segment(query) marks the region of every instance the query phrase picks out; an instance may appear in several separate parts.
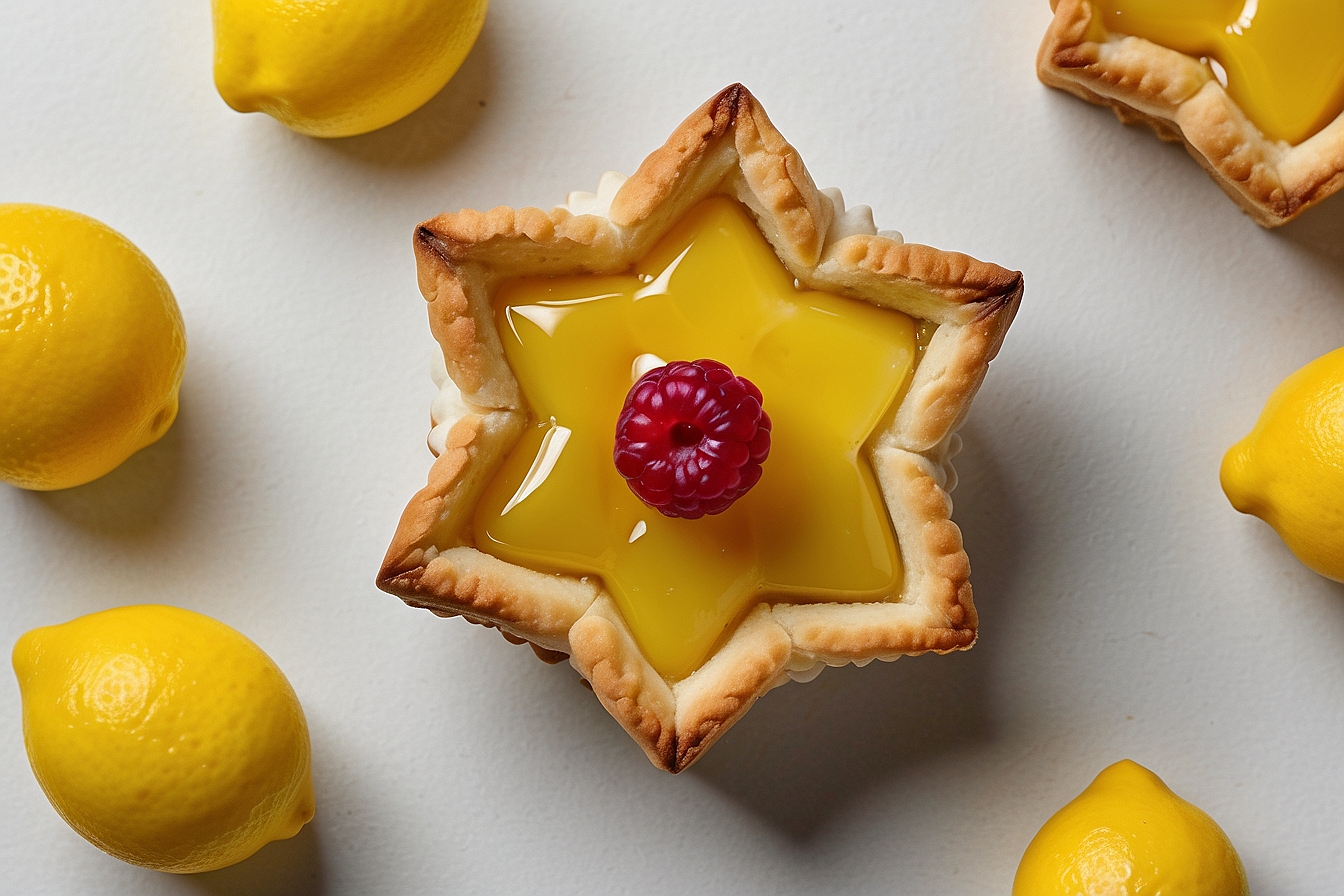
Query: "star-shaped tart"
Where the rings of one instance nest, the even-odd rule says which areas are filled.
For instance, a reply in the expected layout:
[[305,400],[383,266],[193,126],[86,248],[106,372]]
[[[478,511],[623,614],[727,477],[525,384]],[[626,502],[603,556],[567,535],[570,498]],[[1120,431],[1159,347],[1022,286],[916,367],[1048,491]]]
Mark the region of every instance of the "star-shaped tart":
[[1344,187],[1344,7],[1336,0],[1245,0],[1185,0],[1163,4],[1147,0],[1050,0],[1055,13],[1038,54],[1037,67],[1040,80],[1096,104],[1110,106],[1123,123],[1147,123],[1164,141],[1181,141],[1219,186],[1261,226],[1277,227]]
[[[377,582],[409,604],[494,627],[551,663],[567,658],[656,765],[674,772],[687,768],[768,689],[834,665],[969,648],[977,637],[967,558],[950,512],[956,433],[1016,311],[1022,292],[1021,274],[876,231],[866,207],[846,210],[838,191],[818,191],[799,158],[744,87],[734,84],[697,109],[629,178],[606,174],[596,194],[577,193],[555,210],[501,208],[438,216],[416,229],[415,248],[433,334],[443,349],[444,375],[432,412],[431,448],[438,458],[401,520]],[[759,386],[774,428],[759,483],[721,513],[693,519],[665,517],[628,489],[612,462],[616,421],[631,383],[651,367],[701,358],[718,360]]]

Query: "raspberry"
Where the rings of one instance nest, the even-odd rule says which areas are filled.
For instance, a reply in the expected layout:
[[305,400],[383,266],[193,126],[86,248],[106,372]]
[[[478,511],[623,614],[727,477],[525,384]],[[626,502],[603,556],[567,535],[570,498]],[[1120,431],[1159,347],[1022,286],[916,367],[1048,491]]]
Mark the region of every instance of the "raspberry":
[[614,456],[615,466],[637,497],[666,516],[693,519],[722,512],[754,486],[761,476],[761,465],[769,454],[771,421],[762,407],[762,394],[756,386],[717,361],[705,359],[692,362],[674,361],[643,375],[631,388],[617,422]]

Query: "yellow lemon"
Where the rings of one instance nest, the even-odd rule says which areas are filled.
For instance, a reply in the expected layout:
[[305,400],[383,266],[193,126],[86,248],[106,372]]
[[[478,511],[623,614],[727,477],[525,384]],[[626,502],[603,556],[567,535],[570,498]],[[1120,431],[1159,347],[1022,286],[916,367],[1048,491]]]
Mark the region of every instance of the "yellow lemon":
[[1208,815],[1172,792],[1157,775],[1126,759],[1105,769],[1081,794],[1048,820],[1031,842],[1022,859],[1013,884],[1012,896],[1248,896],[1249,890],[1240,859],[1223,831]]
[[0,480],[29,489],[57,489],[82,484],[109,472],[136,451],[158,439],[175,419],[185,356],[185,339],[181,315],[169,287],[152,263],[126,238],[91,218],[65,210],[25,204],[0,204]]
[[364,133],[387,125],[414,111],[436,94],[459,68],[478,36],[486,16],[487,0],[213,0],[215,39],[215,81],[220,94],[231,107],[241,112],[264,111],[298,132],[320,137],[342,137]]
[[1236,510],[1255,515],[1269,524],[1299,559],[1318,574],[1344,582],[1344,349],[1338,349],[1304,366],[1284,380],[1271,395],[1254,429],[1226,453],[1219,473],[1223,490]]
[[293,836],[314,814],[308,731],[299,702],[282,672],[255,644],[228,626],[194,612],[163,606],[132,606],[88,615],[60,625],[34,629],[18,639],[12,656],[21,691],[25,745],[36,778],[57,811],[81,835],[118,859],[163,871],[186,873],[217,869],[245,859],[268,842]]

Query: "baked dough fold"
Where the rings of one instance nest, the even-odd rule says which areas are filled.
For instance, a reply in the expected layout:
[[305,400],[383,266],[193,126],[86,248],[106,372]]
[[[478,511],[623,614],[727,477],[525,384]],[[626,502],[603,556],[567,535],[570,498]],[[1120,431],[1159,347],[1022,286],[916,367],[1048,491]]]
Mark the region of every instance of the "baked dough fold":
[[[435,419],[431,445],[438,455],[425,488],[413,497],[400,520],[377,584],[414,606],[497,628],[511,641],[528,644],[550,663],[566,657],[656,766],[676,773],[688,767],[768,690],[793,678],[807,679],[826,666],[969,648],[976,639],[977,619],[960,532],[950,518],[956,433],[1017,309],[1023,290],[1020,273],[877,233],[865,208],[846,210],[838,191],[818,191],[796,153],[745,87],[733,84],[695,111],[628,179],[608,174],[595,194],[571,193],[567,205],[550,211],[505,208],[440,215],[415,229],[414,246],[433,333],[461,402]],[[502,282],[519,276],[624,273],[694,205],[716,193],[729,195],[745,205],[785,266],[805,286],[896,310],[936,326],[903,400],[885,428],[874,434],[870,456],[905,568],[901,593],[863,604],[760,602],[742,618],[713,655],[687,679],[665,681],[646,660],[599,578],[545,574],[506,563],[472,546],[469,522],[482,492],[522,433],[529,412],[493,323],[492,297]]]
[[1164,141],[1181,142],[1213,179],[1255,221],[1265,227],[1277,227],[1344,187],[1344,114],[1306,140],[1295,145],[1266,138],[1216,80],[1209,66],[1192,57],[1141,38],[1108,32],[1091,0],[1050,0],[1054,15],[1037,56],[1037,70],[1040,81],[1099,105],[1110,106],[1122,123],[1147,123]]

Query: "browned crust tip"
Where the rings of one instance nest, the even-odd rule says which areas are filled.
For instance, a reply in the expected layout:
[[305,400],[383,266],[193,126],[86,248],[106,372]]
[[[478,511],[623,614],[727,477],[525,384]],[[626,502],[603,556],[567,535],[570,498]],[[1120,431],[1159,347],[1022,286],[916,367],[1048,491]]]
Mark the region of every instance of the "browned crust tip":
[[[1021,300],[1022,274],[955,253],[858,233],[827,244],[836,209],[816,188],[798,153],[785,141],[748,89],[736,83],[718,93],[682,123],[614,194],[607,215],[505,208],[440,215],[415,229],[414,244],[433,334],[444,350],[447,369],[480,422],[455,425],[426,485],[408,505],[378,577],[378,586],[411,604],[498,628],[510,642],[527,642],[548,663],[568,657],[602,702],[659,767],[678,772],[696,761],[766,690],[813,663],[837,664],[970,647],[977,635],[967,559],[945,489],[949,444]],[[721,191],[743,200],[784,263],[805,282],[934,321],[939,325],[906,402],[878,443],[895,452],[880,479],[913,584],[899,602],[863,605],[759,605],[704,667],[683,682],[664,682],[639,652],[612,601],[596,583],[522,570],[475,551],[456,522],[469,510],[484,466],[499,463],[526,408],[493,329],[490,295],[501,280],[523,274],[622,271],[693,203]]]
[[1111,107],[1122,122],[1149,125],[1164,141],[1181,141],[1222,190],[1260,225],[1272,228],[1285,223],[1344,187],[1344,116],[1296,146],[1267,139],[1240,110],[1204,64],[1194,58],[1141,39],[1107,32],[1089,0],[1059,0],[1037,57],[1037,71],[1042,83],[1067,91],[1091,103]]

